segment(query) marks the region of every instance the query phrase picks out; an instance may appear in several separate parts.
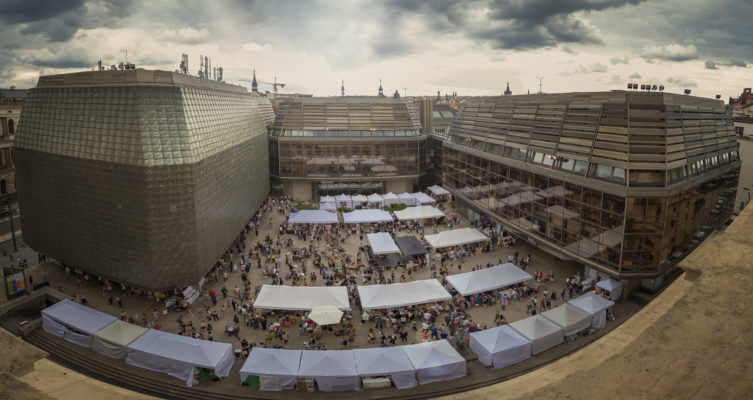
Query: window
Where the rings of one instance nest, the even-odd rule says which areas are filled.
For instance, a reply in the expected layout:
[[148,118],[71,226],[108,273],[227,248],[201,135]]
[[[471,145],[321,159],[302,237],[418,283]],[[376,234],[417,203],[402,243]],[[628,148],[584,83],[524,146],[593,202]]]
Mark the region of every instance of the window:
[[14,120],[10,119],[8,121],[8,131],[9,135],[14,135]]
[[588,166],[588,162],[580,160],[576,160],[574,165],[573,172],[577,174],[584,174],[587,170]]

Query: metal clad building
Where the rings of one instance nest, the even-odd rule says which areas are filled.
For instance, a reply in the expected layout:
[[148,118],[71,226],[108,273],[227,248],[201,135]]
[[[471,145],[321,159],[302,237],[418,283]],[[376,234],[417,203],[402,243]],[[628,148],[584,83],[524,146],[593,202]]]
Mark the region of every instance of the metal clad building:
[[107,278],[148,288],[164,288],[196,283],[224,252],[249,220],[268,192],[268,159],[266,130],[255,102],[244,88],[165,71],[128,70],[88,72],[41,77],[37,88],[31,90],[20,123],[14,152],[17,165],[17,181],[25,242],[36,250],[69,265]]

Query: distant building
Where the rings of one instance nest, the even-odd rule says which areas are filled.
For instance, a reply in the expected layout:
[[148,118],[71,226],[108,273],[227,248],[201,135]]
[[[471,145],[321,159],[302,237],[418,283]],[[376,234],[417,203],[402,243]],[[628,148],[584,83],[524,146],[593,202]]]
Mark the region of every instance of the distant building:
[[[24,104],[27,91],[26,89],[20,89],[10,88],[8,89],[0,89],[0,197],[8,194],[11,202],[15,202],[16,195],[15,176],[15,168],[12,154],[13,152],[13,145],[19,121]],[[6,206],[6,200],[0,198],[0,207]]]
[[504,93],[505,96],[511,95],[512,93],[510,89],[509,82],[507,82],[507,85],[505,90]]
[[255,100],[241,87],[172,72],[141,70],[107,70],[40,77],[37,87],[30,90],[19,125],[15,151],[19,200],[25,242],[34,249],[68,265],[107,279],[151,289],[178,287],[197,283],[230,246],[265,198],[269,188],[267,133]]

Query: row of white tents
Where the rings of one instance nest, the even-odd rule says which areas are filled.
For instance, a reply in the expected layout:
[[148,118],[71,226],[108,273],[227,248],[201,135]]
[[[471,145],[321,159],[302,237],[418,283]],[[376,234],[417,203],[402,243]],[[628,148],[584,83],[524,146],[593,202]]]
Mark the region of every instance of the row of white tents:
[[219,377],[227,377],[234,363],[231,344],[195,339],[157,330],[144,328],[121,321],[112,316],[66,299],[42,310],[42,326],[45,331],[81,346],[92,349],[101,354],[118,359],[124,359],[127,364],[168,374],[185,381],[188,386],[192,386],[199,368],[211,369]]
[[[319,209],[321,210],[302,210],[291,213],[287,223],[291,224],[335,224],[339,223],[338,215],[334,212]],[[387,222],[391,222],[395,220],[390,213],[386,211],[377,209],[361,209],[343,213],[343,222],[347,224],[363,224]],[[431,206],[415,206],[394,212],[398,220],[418,220],[440,218],[445,216],[441,210]]]
[[377,205],[380,207],[396,204],[404,204],[410,206],[433,204],[436,202],[432,197],[422,192],[412,193],[404,192],[406,193],[396,194],[390,192],[382,196],[376,193],[369,195],[353,195],[342,194],[335,196],[320,196],[320,209],[325,210],[333,210],[341,207],[352,208],[369,204]]
[[361,378],[388,376],[397,388],[401,389],[413,387],[417,385],[460,378],[466,375],[466,360],[445,340],[436,341],[404,346],[347,350],[293,350],[254,348],[240,370],[241,383],[247,382],[250,376],[258,377],[260,390],[274,390],[293,389],[299,378],[314,379],[320,391],[336,391],[357,390],[361,389]]

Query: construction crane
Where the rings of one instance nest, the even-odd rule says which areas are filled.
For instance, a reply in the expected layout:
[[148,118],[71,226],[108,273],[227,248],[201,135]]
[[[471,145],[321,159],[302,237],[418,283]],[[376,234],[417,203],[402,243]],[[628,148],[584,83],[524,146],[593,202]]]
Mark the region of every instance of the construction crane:
[[277,97],[278,91],[278,87],[283,88],[287,85],[286,84],[281,82],[277,82],[276,77],[275,75],[274,80],[275,81],[271,82],[260,80],[256,80],[255,74],[255,70],[254,72],[253,79],[251,80],[243,78],[240,78],[239,81],[252,82],[252,89],[256,90],[256,88],[254,87],[257,82],[260,83],[270,85],[273,87],[273,92],[275,96],[276,97]]

